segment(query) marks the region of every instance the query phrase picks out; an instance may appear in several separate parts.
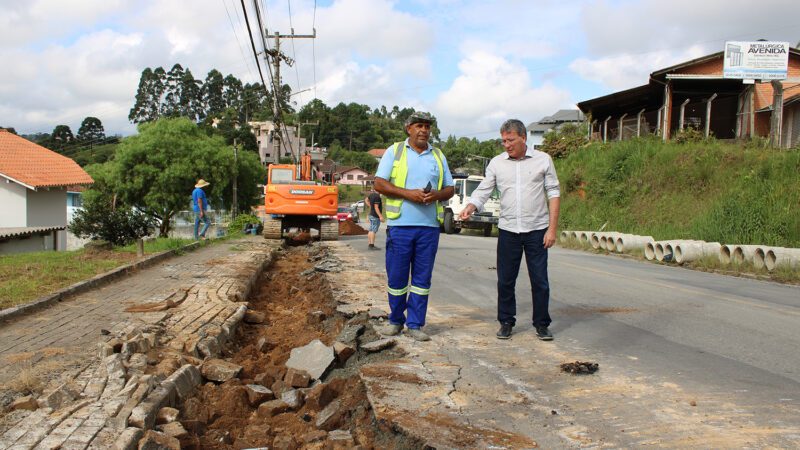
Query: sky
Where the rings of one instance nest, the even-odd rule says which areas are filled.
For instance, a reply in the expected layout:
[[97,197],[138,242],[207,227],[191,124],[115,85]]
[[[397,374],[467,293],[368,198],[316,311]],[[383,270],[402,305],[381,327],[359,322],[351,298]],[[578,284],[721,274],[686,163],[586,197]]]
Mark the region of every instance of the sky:
[[[527,124],[583,101],[647,83],[649,72],[724,49],[724,41],[775,40],[797,45],[800,40],[800,17],[795,0],[658,0],[507,0],[503,1],[469,0],[244,0],[255,33],[254,1],[259,4],[268,33],[310,35],[316,30],[316,39],[281,39],[281,51],[296,61],[292,67],[281,66],[282,79],[296,94],[291,97],[297,109],[317,97],[331,107],[341,102],[425,110],[436,116],[442,136],[496,138],[502,121],[515,117]],[[260,80],[244,19],[241,0],[0,0],[0,126],[13,127],[20,133],[51,132],[56,125],[67,124],[75,134],[85,116],[99,117],[107,134],[133,135],[137,129],[127,119],[143,68],[180,64],[201,81],[212,68],[250,83]]]

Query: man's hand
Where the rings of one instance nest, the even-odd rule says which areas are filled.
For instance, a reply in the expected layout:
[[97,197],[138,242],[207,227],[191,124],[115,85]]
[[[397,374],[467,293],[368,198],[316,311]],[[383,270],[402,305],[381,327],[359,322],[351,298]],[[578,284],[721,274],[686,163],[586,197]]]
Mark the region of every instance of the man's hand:
[[476,211],[476,208],[474,204],[470,203],[468,203],[466,207],[463,209],[459,215],[459,217],[462,221],[467,220],[468,220],[471,215]]
[[550,248],[555,244],[556,240],[556,230],[553,228],[549,228],[545,234],[543,240],[543,242],[544,248],[548,249]]

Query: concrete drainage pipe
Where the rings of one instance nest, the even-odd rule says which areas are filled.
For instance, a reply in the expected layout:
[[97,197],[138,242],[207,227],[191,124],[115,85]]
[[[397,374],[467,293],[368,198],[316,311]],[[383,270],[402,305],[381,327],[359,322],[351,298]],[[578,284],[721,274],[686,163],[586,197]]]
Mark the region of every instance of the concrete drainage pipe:
[[755,252],[759,246],[755,245],[738,245],[734,247],[732,255],[732,262],[735,264],[753,263]]
[[701,243],[705,241],[685,240],[671,240],[669,241],[663,241],[657,245],[655,250],[656,254],[656,260],[664,262],[670,262],[674,260],[675,252],[675,246],[682,243]]
[[717,256],[719,253],[721,248],[721,244],[716,242],[712,243],[702,242],[683,242],[674,246],[674,260],[679,264],[700,259],[709,256]]
[[629,252],[635,249],[644,249],[649,242],[654,242],[653,236],[627,235],[623,235],[616,238],[615,246],[615,250],[620,253],[624,253]]
[[590,241],[591,237],[594,233],[595,232],[587,231],[580,231],[582,232],[578,232],[578,236],[579,240],[582,245],[586,246],[590,245]]
[[732,257],[735,246],[733,245],[722,245],[720,249],[719,258],[721,264],[725,265],[729,265],[732,261]]
[[773,247],[768,249],[765,254],[764,263],[767,270],[772,271],[781,266],[787,266],[791,268],[796,268],[800,267],[800,249],[794,248]]

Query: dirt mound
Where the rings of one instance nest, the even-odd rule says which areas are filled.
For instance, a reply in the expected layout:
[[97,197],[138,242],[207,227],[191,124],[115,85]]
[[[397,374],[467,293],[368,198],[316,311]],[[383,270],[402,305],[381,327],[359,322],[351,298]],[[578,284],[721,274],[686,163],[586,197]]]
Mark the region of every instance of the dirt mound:
[[576,361],[574,362],[561,364],[560,367],[562,371],[574,374],[591,374],[596,372],[599,368],[599,364],[592,362],[586,362]]
[[339,222],[339,235],[364,235],[369,232],[357,224],[349,220]]

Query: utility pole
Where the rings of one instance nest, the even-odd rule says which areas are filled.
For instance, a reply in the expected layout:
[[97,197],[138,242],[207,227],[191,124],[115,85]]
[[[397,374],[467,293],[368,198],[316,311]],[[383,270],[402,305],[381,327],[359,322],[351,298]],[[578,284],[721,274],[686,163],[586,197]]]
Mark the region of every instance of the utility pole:
[[[280,52],[280,39],[316,38],[316,30],[313,29],[313,35],[300,35],[294,34],[294,29],[291,29],[291,34],[280,34],[278,31],[273,34],[275,41],[274,48],[265,52],[271,57],[274,69],[273,78],[273,111],[275,130],[275,134],[273,138],[274,148],[277,147],[280,155],[282,138],[281,135],[281,128],[280,126],[282,121],[280,107],[280,94],[281,90],[280,67],[280,61],[283,60],[290,68],[295,61]],[[269,36],[269,32],[265,29],[265,35]]]
[[238,143],[235,137],[233,142],[234,158],[234,169],[233,184],[232,215],[231,220],[235,219],[238,214]]

